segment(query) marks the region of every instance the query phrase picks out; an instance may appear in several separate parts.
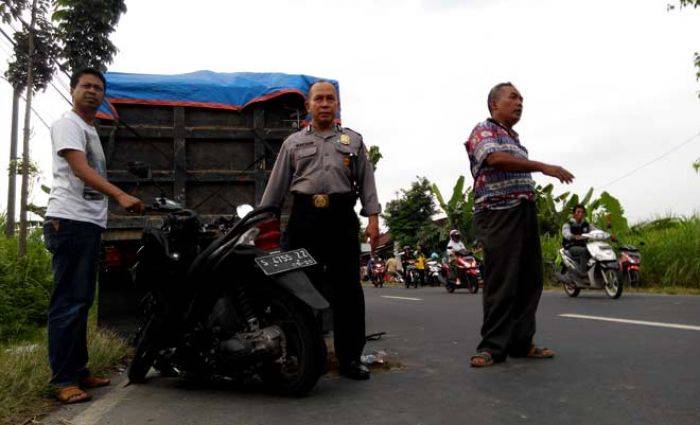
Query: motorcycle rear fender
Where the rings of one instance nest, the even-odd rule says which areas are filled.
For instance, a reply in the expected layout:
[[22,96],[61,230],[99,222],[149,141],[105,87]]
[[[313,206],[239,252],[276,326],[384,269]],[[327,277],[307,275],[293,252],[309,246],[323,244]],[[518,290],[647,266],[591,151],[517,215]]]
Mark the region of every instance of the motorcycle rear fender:
[[[269,279],[286,292],[298,299],[306,305],[311,308],[314,314],[318,318],[322,328],[324,331],[332,329],[332,314],[329,303],[323,296],[314,286],[306,274],[301,270],[295,270],[270,276]],[[248,257],[243,262],[247,264],[253,263],[253,258],[266,255],[269,253],[251,246],[239,246],[232,249],[215,265],[214,270],[218,269],[234,258]],[[257,272],[262,278],[262,273],[258,268]]]

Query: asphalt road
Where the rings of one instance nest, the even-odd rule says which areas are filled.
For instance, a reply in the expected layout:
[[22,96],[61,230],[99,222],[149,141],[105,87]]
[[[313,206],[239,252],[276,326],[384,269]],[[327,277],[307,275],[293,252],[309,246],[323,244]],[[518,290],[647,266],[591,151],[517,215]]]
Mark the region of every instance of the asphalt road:
[[[273,396],[251,389],[199,387],[179,379],[154,378],[144,385],[123,387],[123,378],[107,390],[100,392],[93,403],[63,410],[44,423],[102,424],[426,424],[700,424],[700,297],[660,296],[625,294],[619,301],[608,300],[603,293],[584,293],[574,300],[559,292],[545,292],[540,305],[536,342],[554,349],[558,355],[552,360],[512,359],[488,369],[469,368],[468,357],[478,343],[481,314],[481,296],[458,292],[450,295],[440,288],[407,289],[365,288],[369,332],[386,331],[387,335],[379,341],[368,343],[366,352],[383,350],[403,365],[400,369],[375,371],[370,381],[357,382],[333,376],[324,376],[309,397],[298,399]],[[562,313],[637,321],[633,323],[564,317]],[[670,324],[691,325],[685,328],[666,327]]]

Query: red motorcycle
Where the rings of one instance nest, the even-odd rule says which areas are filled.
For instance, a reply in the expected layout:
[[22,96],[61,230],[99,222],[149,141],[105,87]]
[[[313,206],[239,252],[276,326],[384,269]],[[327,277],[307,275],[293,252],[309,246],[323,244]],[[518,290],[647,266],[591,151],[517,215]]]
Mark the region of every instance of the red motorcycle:
[[384,283],[385,279],[386,266],[384,261],[377,261],[372,264],[370,274],[372,283],[376,287],[382,288]]
[[641,255],[639,251],[635,246],[629,245],[623,245],[619,247],[619,253],[618,260],[620,273],[622,274],[621,278],[627,282],[631,286],[637,286],[640,281],[640,277]]
[[452,293],[457,289],[467,289],[471,294],[477,294],[479,287],[482,283],[482,277],[478,261],[471,252],[463,251],[456,252],[451,262],[449,261],[443,263],[440,275],[441,282],[445,287],[448,293]]

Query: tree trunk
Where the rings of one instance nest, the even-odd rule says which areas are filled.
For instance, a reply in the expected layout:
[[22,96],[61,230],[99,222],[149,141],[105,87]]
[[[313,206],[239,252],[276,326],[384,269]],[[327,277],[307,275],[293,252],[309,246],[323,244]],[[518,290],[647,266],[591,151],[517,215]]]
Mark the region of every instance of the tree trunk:
[[22,165],[21,198],[20,205],[20,227],[19,250],[19,257],[22,258],[26,255],[28,226],[27,217],[28,190],[29,182],[29,150],[30,128],[31,107],[33,91],[33,65],[34,43],[34,28],[36,13],[36,6],[37,0],[33,0],[31,12],[31,20],[29,28],[28,41],[28,64],[26,90],[27,90],[24,123],[24,133],[23,142]]
[[17,152],[19,107],[20,89],[14,89],[13,93],[12,114],[10,144],[10,163],[8,179],[8,194],[6,224],[6,237],[12,237],[15,233],[15,204],[16,200]]

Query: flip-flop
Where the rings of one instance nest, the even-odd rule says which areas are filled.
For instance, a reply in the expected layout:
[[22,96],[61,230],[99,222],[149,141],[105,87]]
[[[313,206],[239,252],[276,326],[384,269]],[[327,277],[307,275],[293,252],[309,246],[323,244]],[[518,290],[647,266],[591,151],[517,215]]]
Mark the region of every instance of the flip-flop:
[[470,361],[470,367],[488,367],[494,365],[495,362],[491,353],[487,352],[480,352],[471,356]]
[[81,387],[86,388],[96,388],[105,386],[109,385],[111,381],[106,378],[102,378],[91,375],[81,379],[79,382]]
[[548,348],[544,347],[537,347],[534,345],[532,345],[526,356],[527,358],[538,359],[546,359],[554,357],[554,351]]
[[88,401],[92,398],[91,395],[84,391],[76,385],[70,385],[72,386],[61,387],[56,390],[55,394],[57,398],[61,403],[66,404],[71,404],[83,402]]

